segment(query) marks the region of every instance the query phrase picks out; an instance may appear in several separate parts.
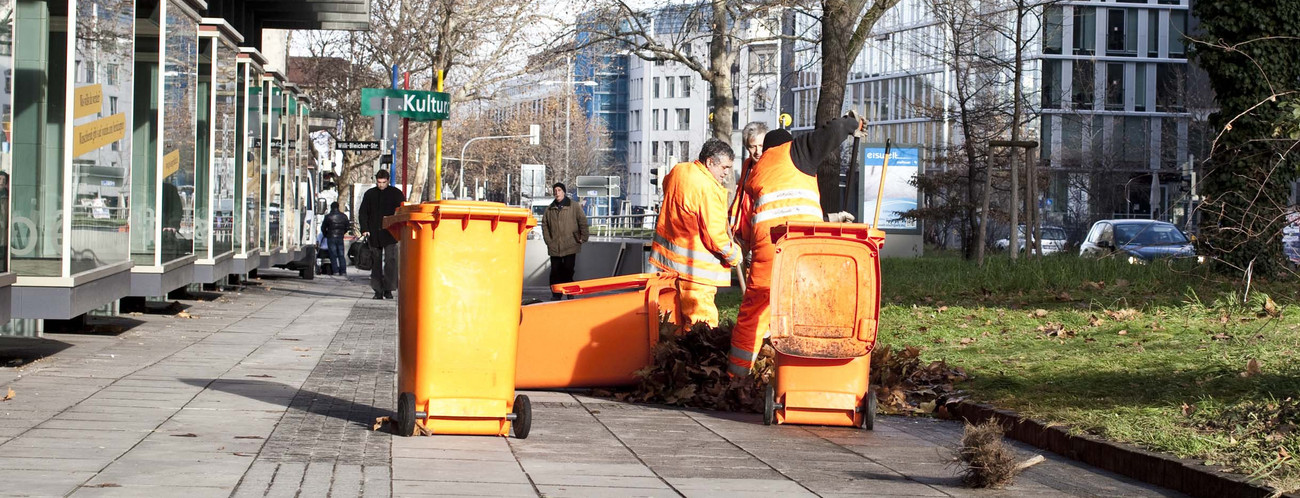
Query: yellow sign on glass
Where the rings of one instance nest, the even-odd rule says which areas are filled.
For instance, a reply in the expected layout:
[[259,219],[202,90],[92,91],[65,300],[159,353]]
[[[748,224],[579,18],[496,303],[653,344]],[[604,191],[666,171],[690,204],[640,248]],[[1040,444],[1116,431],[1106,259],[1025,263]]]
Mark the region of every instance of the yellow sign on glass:
[[170,176],[178,171],[180,166],[180,150],[173,150],[172,152],[165,154],[163,162],[163,179]]
[[101,84],[94,84],[75,88],[74,105],[74,117],[77,118],[93,115],[102,111],[103,107],[103,93]]
[[124,138],[126,127],[125,114],[119,113],[84,124],[75,127],[73,131],[74,148],[73,156],[78,157]]

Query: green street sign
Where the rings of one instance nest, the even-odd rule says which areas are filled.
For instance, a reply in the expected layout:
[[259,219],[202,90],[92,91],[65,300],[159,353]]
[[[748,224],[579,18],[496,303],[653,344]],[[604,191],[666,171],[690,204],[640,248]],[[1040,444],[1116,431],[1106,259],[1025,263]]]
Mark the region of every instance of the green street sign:
[[450,106],[450,93],[413,90],[381,89],[364,88],[361,95],[361,113],[365,116],[377,116],[383,114],[383,98],[392,99],[397,101],[390,104],[389,114],[410,119],[416,121],[441,121],[449,118]]

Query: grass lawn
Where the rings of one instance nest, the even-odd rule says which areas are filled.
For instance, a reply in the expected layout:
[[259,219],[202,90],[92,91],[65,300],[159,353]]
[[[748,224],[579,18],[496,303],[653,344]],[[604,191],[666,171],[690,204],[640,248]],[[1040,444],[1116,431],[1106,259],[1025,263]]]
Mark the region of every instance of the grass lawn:
[[[1286,491],[1300,489],[1300,466],[1294,456],[1300,449],[1300,305],[1300,281],[1254,282],[1244,303],[1245,281],[1215,275],[1193,263],[1136,265],[1116,260],[1082,260],[1072,256],[1056,256],[1013,264],[998,254],[983,269],[950,255],[883,260],[881,342],[895,346],[920,346],[924,361],[941,360],[966,369],[972,378],[960,386],[973,399],[1111,439],[1231,468]],[[735,318],[740,295],[733,289],[718,296],[723,315]]]

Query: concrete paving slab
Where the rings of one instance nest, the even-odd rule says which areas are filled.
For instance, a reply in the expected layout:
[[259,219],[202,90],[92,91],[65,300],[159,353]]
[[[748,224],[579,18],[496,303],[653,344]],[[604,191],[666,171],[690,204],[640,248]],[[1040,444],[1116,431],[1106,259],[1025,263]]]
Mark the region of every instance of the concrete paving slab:
[[393,481],[393,494],[394,498],[411,497],[456,497],[460,496],[469,497],[537,497],[537,493],[532,485],[526,484],[476,483],[424,481]]
[[603,498],[615,496],[630,498],[676,498],[682,495],[668,488],[660,489],[631,488],[570,486],[539,486],[537,488],[541,495],[550,498]]
[[93,476],[94,472],[60,471],[5,469],[3,473],[4,488],[0,493],[24,496],[65,496],[77,490],[85,481]]
[[674,478],[667,480],[670,485],[687,497],[696,498],[714,497],[723,498],[729,496],[770,496],[797,497],[813,497],[817,496],[793,480],[731,479],[699,478]]
[[394,460],[392,464],[393,480],[414,481],[434,481],[529,484],[528,478],[516,462],[496,462],[430,459],[403,458]]
[[119,485],[112,483],[103,483],[98,485],[86,486],[79,488],[71,496],[78,498],[135,498],[147,496],[183,496],[187,498],[225,498],[230,496],[233,488],[229,487],[170,486],[155,486],[139,484]]

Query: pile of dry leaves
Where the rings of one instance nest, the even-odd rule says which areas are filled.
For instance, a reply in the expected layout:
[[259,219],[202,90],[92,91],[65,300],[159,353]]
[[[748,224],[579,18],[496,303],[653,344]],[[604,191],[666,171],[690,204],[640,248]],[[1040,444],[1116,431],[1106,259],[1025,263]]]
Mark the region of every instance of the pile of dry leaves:
[[895,349],[879,343],[872,353],[871,383],[877,386],[877,396],[881,412],[892,414],[928,414],[934,412],[939,398],[958,393],[953,384],[969,379],[967,374],[961,367],[953,367],[942,361],[933,361],[923,366],[920,356],[921,350],[913,345]]
[[700,324],[684,334],[678,335],[673,324],[665,322],[660,328],[660,339],[654,350],[654,360],[651,366],[637,372],[641,382],[630,390],[614,392],[596,390],[594,395],[612,397],[620,401],[662,404],[718,410],[761,413],[763,404],[763,388],[774,376],[773,352],[770,346],[764,346],[755,365],[756,374],[746,378],[731,378],[727,373],[732,324],[724,323],[719,329]]
[[[775,378],[774,351],[770,345],[763,346],[756,364],[756,374],[750,377],[734,379],[727,375],[727,370],[732,324],[724,323],[720,328],[711,328],[700,324],[686,334],[676,335],[671,324],[662,325],[653,365],[636,373],[642,380],[632,389],[616,391],[598,390],[593,394],[628,402],[651,403],[729,411],[762,413],[763,388]],[[876,385],[878,399],[882,412],[894,414],[928,414],[935,411],[938,398],[955,394],[954,384],[967,379],[965,371],[940,361],[922,364],[919,349],[910,345],[896,350],[881,343],[872,353],[871,384]]]

